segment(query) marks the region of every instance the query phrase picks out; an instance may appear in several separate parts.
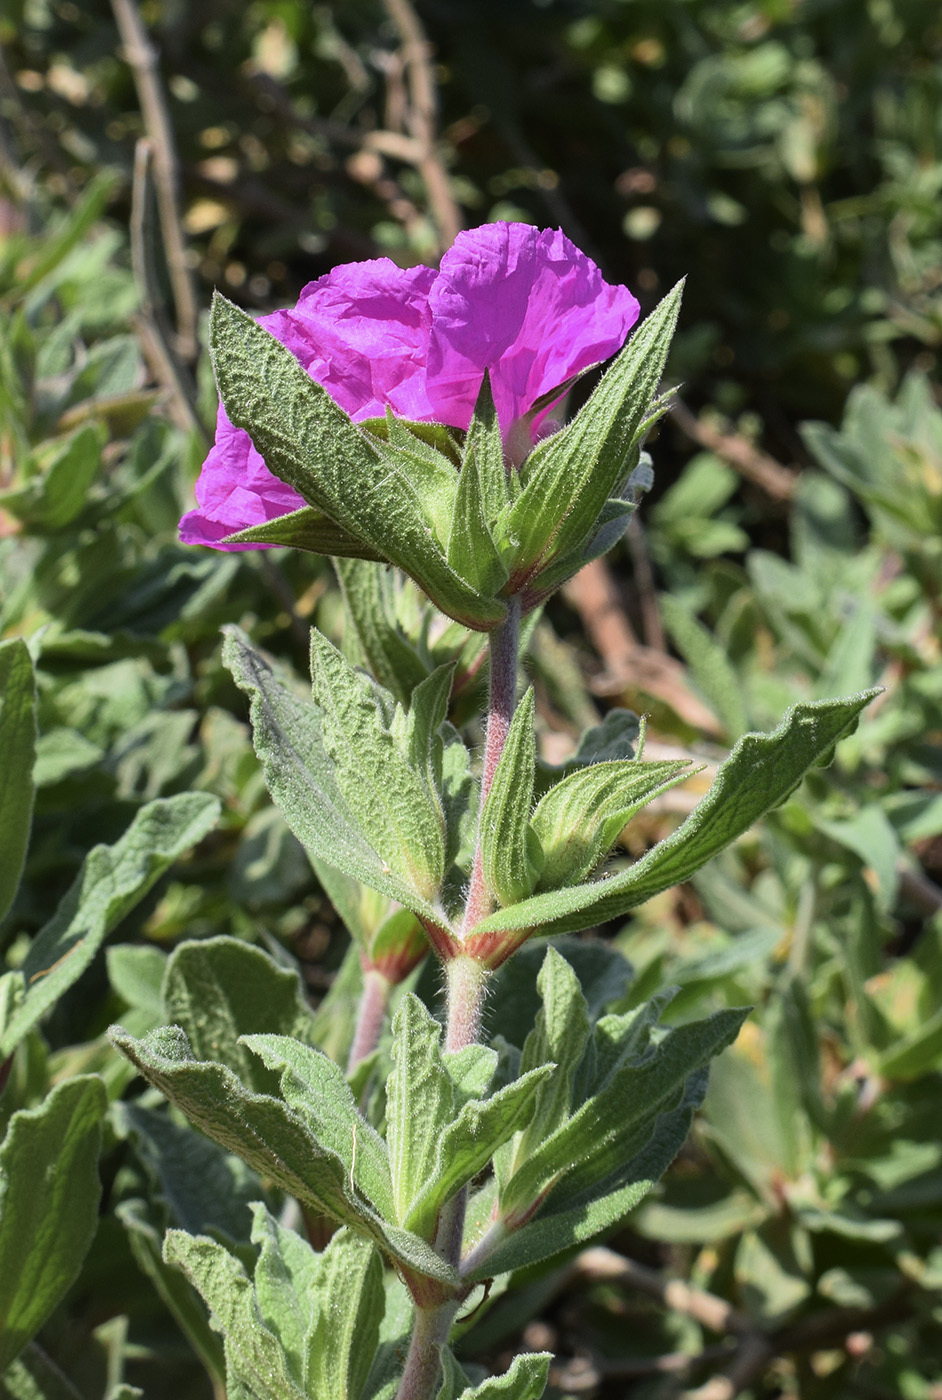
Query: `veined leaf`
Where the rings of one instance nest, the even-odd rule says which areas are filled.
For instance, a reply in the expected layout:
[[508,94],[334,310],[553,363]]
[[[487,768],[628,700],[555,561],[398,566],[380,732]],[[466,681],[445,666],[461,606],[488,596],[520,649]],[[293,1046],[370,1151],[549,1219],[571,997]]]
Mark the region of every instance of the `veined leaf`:
[[439,1136],[453,1119],[454,1087],[443,1060],[440,1028],[416,996],[409,992],[401,1001],[393,1021],[393,1070],[387,1083],[387,1137],[397,1221],[404,1225],[415,1203],[434,1174]]
[[[395,703],[391,695],[385,708],[375,682],[353,669],[339,651],[314,628],[311,635],[311,670],[325,748],[333,762],[333,779],[367,840],[394,872],[423,899],[432,903],[438,893],[445,872],[444,819],[437,797],[434,759],[430,757],[438,737],[431,729],[432,720],[442,723],[450,678],[442,668],[419,687],[419,707],[415,717],[400,724],[398,734],[387,718]],[[422,741],[426,748],[421,773],[416,770],[414,749]]]
[[108,1105],[104,1082],[96,1076],[77,1076],[58,1085],[38,1108],[14,1112],[0,1150],[0,1371],[5,1370],[42,1326],[76,1278],[97,1229],[100,1188],[98,1169],[102,1118]]
[[291,513],[239,531],[226,536],[224,542],[228,544],[268,544],[299,549],[327,556],[360,559],[367,561],[386,561],[381,553],[313,506],[305,506]]
[[435,910],[405,879],[391,870],[367,840],[338,785],[333,761],[325,746],[322,717],[314,703],[304,704],[279,680],[267,662],[236,628],[227,628],[222,657],[238,686],[250,696],[254,745],[264,767],[267,786],[292,831],[313,855],[420,914],[434,918]]
[[543,850],[544,862],[537,888],[553,889],[576,884],[586,878],[612,846],[631,817],[655,796],[684,779],[686,765],[675,762],[642,763],[634,760],[617,760],[592,765],[570,774],[545,793],[534,812],[531,825]]
[[787,798],[810,768],[827,759],[835,744],[854,723],[861,710],[880,692],[873,690],[841,700],[802,702],[790,709],[777,729],[771,735],[749,734],[742,737],[721,767],[709,791],[681,827],[620,875],[581,886],[539,895],[488,916],[467,936],[472,945],[476,936],[529,927],[552,933],[575,931],[620,916],[657,893],[685,879],[752,826],[755,821]]

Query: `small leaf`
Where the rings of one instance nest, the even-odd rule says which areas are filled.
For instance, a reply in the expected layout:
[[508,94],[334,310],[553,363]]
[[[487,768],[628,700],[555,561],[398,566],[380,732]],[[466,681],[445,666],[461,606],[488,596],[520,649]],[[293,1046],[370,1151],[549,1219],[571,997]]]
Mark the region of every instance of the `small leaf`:
[[579,883],[589,876],[610,849],[632,816],[648,802],[686,777],[686,765],[675,762],[642,763],[635,760],[595,763],[564,778],[545,794],[534,812],[531,825],[543,851],[544,865],[538,884],[539,889],[554,889]]
[[553,1356],[549,1353],[529,1353],[516,1356],[509,1369],[501,1375],[492,1377],[473,1387],[465,1389],[458,1400],[539,1400],[544,1393],[548,1377],[549,1366]]
[[98,1171],[102,1118],[107,1106],[106,1086],[98,1076],[77,1076],[58,1085],[38,1108],[13,1113],[0,1152],[0,1372],[7,1367],[39,1330],[78,1275],[97,1228],[100,1191]]
[[204,836],[214,825],[219,813],[219,800],[205,793],[182,793],[170,798],[155,800],[139,810],[127,832],[112,846],[97,846],[90,852],[55,915],[33,941],[21,970],[25,989],[24,998],[7,1023],[0,1038],[0,1056],[6,1056],[89,965],[103,940],[144,896],[176,859]]
[[487,886],[504,906],[514,904],[531,894],[539,872],[539,845],[529,828],[535,775],[534,690],[530,688],[517,708],[481,814],[480,835],[483,870]]
[[245,1046],[261,1058],[269,1068],[280,1073],[282,1097],[307,1125],[317,1140],[336,1155],[344,1165],[349,1179],[386,1219],[395,1219],[389,1159],[385,1143],[359,1112],[343,1071],[326,1055],[287,1036],[260,1034],[245,1037]]
[[25,642],[17,638],[0,644],[0,771],[4,775],[0,787],[0,848],[3,852],[3,860],[0,864],[0,922],[5,917],[15,897],[26,856],[31,826],[34,790],[32,776],[36,745],[35,682],[32,661]]
[[669,594],[663,594],[660,600],[662,616],[672,639],[688,667],[694,681],[722,723],[728,735],[737,739],[748,727],[741,682],[721,645],[680,600]]
[[[387,716],[396,702],[367,676],[354,671],[340,652],[314,628],[311,635],[311,664],[315,699],[320,711],[324,745],[334,764],[333,778],[364,836],[398,876],[414,889],[421,899],[432,901],[437,896],[444,873],[444,818],[437,798],[435,772],[429,772],[429,754],[434,739],[427,726],[436,717],[441,724],[450,679],[449,668],[440,668],[419,687],[421,696],[416,716],[403,724],[403,742],[399,742]],[[416,772],[413,748],[424,741],[423,773]]]
[[377,567],[365,561],[336,559],[334,565],[341,587],[345,608],[344,650],[353,665],[363,665],[402,705],[407,705],[415,688],[429,673],[430,668],[400,624],[396,611],[396,594],[403,578],[387,567]]
[[411,993],[407,993],[400,1003],[393,1021],[392,1072],[387,1083],[387,1137],[397,1221],[404,1224],[413,1206],[434,1175],[439,1136],[453,1119],[454,1087],[442,1060],[441,1030],[420,1001]]

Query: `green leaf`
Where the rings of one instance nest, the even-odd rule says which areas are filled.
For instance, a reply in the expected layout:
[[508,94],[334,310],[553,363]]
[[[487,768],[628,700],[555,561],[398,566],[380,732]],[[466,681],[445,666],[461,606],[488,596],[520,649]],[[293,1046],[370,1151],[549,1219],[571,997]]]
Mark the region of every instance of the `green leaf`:
[[688,1078],[734,1040],[748,1011],[737,1010],[717,1013],[708,1019],[674,1028],[637,1063],[631,1059],[615,1068],[596,1092],[536,1147],[501,1195],[501,1210],[506,1213],[538,1201],[547,1188],[560,1181],[568,1201],[618,1172],[623,1163],[640,1152],[652,1133],[657,1112],[674,1106],[674,1101],[682,1094]]
[[231,1068],[248,1088],[264,1093],[276,1093],[278,1078],[265,1069],[239,1038],[263,1030],[310,1039],[314,1019],[297,972],[278,966],[265,951],[227,936],[181,943],[169,958],[163,986],[164,1018],[183,1028],[195,1059],[215,1060]]
[[457,1117],[443,1129],[438,1140],[435,1166],[425,1189],[414,1202],[404,1223],[407,1228],[425,1237],[433,1230],[440,1208],[492,1160],[494,1153],[530,1120],[536,1097],[554,1073],[555,1066],[544,1062],[501,1089],[487,1099],[470,1099],[462,1107]]
[[272,1070],[279,1072],[281,1093],[285,1101],[306,1124],[315,1138],[343,1163],[348,1178],[385,1219],[395,1220],[389,1158],[385,1142],[359,1112],[343,1071],[323,1053],[285,1035],[259,1034],[244,1037],[246,1046]]
[[448,567],[420,488],[432,480],[415,476],[423,461],[421,454],[368,438],[310,377],[288,349],[244,313],[216,293],[210,320],[210,346],[220,394],[232,423],[247,430],[270,470],[297,490],[305,500],[380,555],[410,574],[441,610],[472,627],[487,630],[502,621],[506,607],[497,600],[483,597]]
[[234,628],[227,628],[222,657],[238,686],[250,696],[254,746],[263,765],[267,786],[291,830],[312,855],[421,914],[433,918],[435,910],[407,881],[394,873],[368,842],[337,782],[334,762],[325,745],[322,718],[315,704],[303,702],[278,678],[265,658],[253,649],[244,634]]
[[205,1304],[178,1268],[166,1262],[162,1252],[164,1233],[163,1223],[158,1227],[148,1216],[148,1206],[143,1200],[132,1198],[116,1205],[116,1214],[127,1232],[130,1247],[136,1263],[153,1285],[159,1297],[189,1341],[206,1370],[214,1386],[223,1389],[225,1384],[225,1362],[223,1345],[217,1332],[212,1328]]
[[5,1400],[85,1400],[84,1396],[38,1344],[30,1342],[16,1360],[9,1365],[0,1377],[0,1395]]
[[135,1064],[139,1071],[211,1139],[240,1157],[262,1175],[309,1207],[349,1225],[376,1242],[387,1254],[409,1269],[452,1286],[457,1279],[454,1270],[422,1240],[383,1221],[351,1184],[349,1164],[315,1138],[303,1118],[285,1103],[269,1096],[251,1093],[226,1066],[194,1060],[185,1036],[177,1027],[167,1027],[137,1041],[117,1026],[108,1031],[113,1044]]
[[362,664],[402,705],[407,705],[415,688],[429,673],[430,669],[399,623],[396,612],[396,592],[403,578],[387,567],[377,567],[365,561],[336,559],[335,568],[341,587],[345,608],[344,650],[353,664]]
[[469,1258],[470,1267],[461,1273],[468,1283],[479,1282],[500,1273],[526,1267],[568,1250],[594,1237],[623,1219],[644,1197],[661,1177],[683,1145],[689,1133],[693,1113],[702,1100],[706,1085],[706,1073],[701,1072],[689,1078],[681,1103],[657,1117],[650,1140],[606,1185],[570,1204],[563,1186],[558,1196],[531,1220],[516,1230],[502,1235],[498,1232],[493,1247],[474,1260]]
[[34,790],[32,777],[36,743],[35,682],[32,661],[26,643],[18,638],[0,644],[0,771],[4,775],[0,787],[0,848],[4,853],[0,865],[0,922],[5,917],[15,897],[26,856],[31,826]]
[[633,464],[630,454],[658,388],[680,304],[682,285],[677,285],[640,326],[603,377],[597,389],[573,420],[534,451],[527,464],[527,485],[509,511],[504,529],[507,536],[518,541],[513,562],[513,576],[529,575],[552,559],[579,548],[592,534],[606,502],[619,494],[618,487],[627,477]]
[[112,846],[98,845],[90,852],[55,915],[33,941],[21,969],[25,995],[0,1034],[0,1056],[6,1056],[89,965],[102,942],[178,857],[203,838],[216,822],[220,807],[217,797],[201,793],[182,793],[170,798],[155,800],[139,810],[127,832]]
[[553,1356],[549,1353],[532,1353],[517,1355],[509,1369],[501,1375],[492,1377],[474,1387],[465,1389],[458,1400],[539,1400],[544,1393],[548,1377],[549,1366]]
[[300,549],[322,555],[385,562],[385,558],[381,553],[313,506],[305,506],[291,513],[233,533],[224,538],[226,544],[267,544]]
[[686,765],[675,762],[642,763],[633,759],[592,764],[564,778],[544,795],[533,814],[531,826],[542,847],[544,862],[538,889],[554,889],[580,882],[590,875],[615,842],[630,818],[648,802],[686,777]]
[[97,1076],[77,1076],[57,1086],[37,1109],[14,1112],[0,1150],[0,1373],[15,1358],[38,1331],[77,1276],[97,1229],[100,1189],[97,1167],[101,1141],[101,1120],[108,1104],[105,1085]]
[[529,826],[535,777],[534,690],[530,688],[516,710],[481,813],[480,836],[483,871],[488,889],[496,895],[502,905],[512,905],[528,896],[536,883],[541,863],[539,843]]
[[841,700],[802,702],[790,709],[779,726],[771,735],[748,734],[742,737],[720,769],[708,793],[678,829],[622,874],[582,886],[535,896],[515,906],[488,916],[465,940],[472,945],[476,936],[526,927],[546,927],[554,933],[573,931],[618,918],[630,909],[688,877],[755,823],[760,817],[786,799],[812,766],[827,760],[836,743],[853,726],[859,713],[879,692],[874,690]]
[[[515,1149],[514,1156],[516,1164],[522,1164],[557,1127],[569,1117],[575,1073],[583,1058],[590,1031],[588,1007],[576,974],[564,958],[553,948],[548,948],[536,984],[543,1002],[533,1029],[525,1041],[521,1064],[522,1074],[537,1065],[553,1062],[557,1068],[551,1079],[540,1088],[533,1116]],[[514,1168],[509,1166],[508,1177]]]
[[412,1208],[434,1175],[439,1136],[452,1120],[454,1104],[454,1086],[442,1059],[440,1027],[416,996],[408,992],[400,1003],[393,1020],[392,1070],[387,1083],[387,1139],[397,1222],[404,1225]]
[[304,1377],[306,1393],[324,1400],[357,1400],[362,1394],[377,1350],[385,1303],[382,1266],[377,1250],[350,1232],[342,1230],[332,1238],[326,1250],[316,1257],[316,1266],[312,1282],[312,1323],[307,1334]]
[[[450,668],[439,668],[419,689],[421,696],[415,716],[400,724],[400,734],[395,733],[390,712],[395,702],[366,675],[354,671],[340,652],[314,628],[311,635],[311,665],[315,699],[320,711],[324,746],[334,765],[334,779],[362,833],[393,871],[424,900],[431,902],[437,895],[445,872],[444,817],[437,797],[436,766],[431,756],[435,735],[428,731],[432,720],[443,721],[450,681]],[[416,771],[416,747],[422,745],[426,751],[420,758],[424,772]]]
[[263,1206],[256,1204],[252,1239],[262,1247],[255,1271],[255,1283],[260,1312],[285,1345],[294,1373],[308,1395],[329,1400],[355,1400],[362,1392],[377,1349],[385,1307],[382,1266],[376,1249],[346,1229],[339,1230],[321,1253],[315,1253],[300,1235],[279,1225]]
[[256,1400],[310,1400],[292,1376],[281,1340],[260,1320],[253,1286],[242,1264],[224,1246],[204,1236],[191,1236],[180,1230],[170,1230],[164,1242],[164,1260],[183,1271],[206,1301],[219,1328],[225,1336],[227,1369],[248,1386]]

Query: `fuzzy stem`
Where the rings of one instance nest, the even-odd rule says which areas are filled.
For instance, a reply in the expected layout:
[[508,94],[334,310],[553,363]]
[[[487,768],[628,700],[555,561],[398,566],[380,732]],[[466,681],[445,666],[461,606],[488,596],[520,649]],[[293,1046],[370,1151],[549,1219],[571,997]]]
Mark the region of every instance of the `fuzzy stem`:
[[395,1400],[434,1400],[439,1388],[441,1347],[446,1343],[457,1304],[448,1303],[432,1308],[416,1308],[414,1328],[404,1369]]
[[479,1036],[485,991],[488,973],[481,963],[466,955],[460,955],[445,963],[445,970],[447,990],[447,1023],[445,1047],[447,1051],[456,1051],[476,1042]]
[[[518,598],[509,599],[507,618],[490,634],[489,657],[489,695],[480,802],[482,810],[509,732],[515,705],[520,622],[520,606]],[[465,933],[490,912],[491,902],[483,871],[482,846],[479,829],[463,926]]]
[[389,1001],[391,985],[387,977],[376,968],[364,969],[363,988],[358,1009],[355,1033],[349,1056],[347,1073],[352,1072],[356,1065],[376,1048],[384,1023]]

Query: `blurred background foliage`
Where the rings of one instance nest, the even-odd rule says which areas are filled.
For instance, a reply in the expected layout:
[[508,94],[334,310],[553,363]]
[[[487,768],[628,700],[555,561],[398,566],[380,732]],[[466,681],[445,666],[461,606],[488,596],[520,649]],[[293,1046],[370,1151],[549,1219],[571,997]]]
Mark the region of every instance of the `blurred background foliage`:
[[[559,226],[649,308],[680,275],[689,280],[670,376],[683,401],[652,442],[656,487],[623,545],[555,600],[534,633],[528,665],[539,690],[544,757],[558,763],[613,704],[649,714],[649,756],[684,752],[708,768],[630,829],[631,854],[674,826],[739,733],[774,726],[792,701],[886,686],[834,763],[690,885],[657,897],[626,926],[600,931],[635,967],[623,1007],[670,980],[680,986],[675,1018],[748,1001],[757,1007],[736,1049],[718,1063],[699,1129],[662,1189],[611,1241],[558,1271],[520,1278],[471,1327],[464,1346],[495,1365],[518,1340],[557,1351],[552,1395],[935,1399],[942,1384],[942,1145],[938,1108],[942,1082],[942,423],[937,383],[942,329],[942,14],[934,0],[465,0],[209,3],[2,0],[0,37],[0,638],[29,638],[38,680],[37,797],[26,877],[0,932],[12,968],[55,909],[92,844],[115,841],[145,803],[194,788],[222,799],[218,827],[126,916],[118,937],[15,1052],[2,1120],[79,1071],[101,1071],[115,1096],[128,1084],[101,1039],[110,1018],[144,1029],[161,1018],[163,955],[183,940],[232,935],[299,969],[321,1010],[321,1043],[342,1052],[356,978],[342,924],[265,793],[240,700],[218,659],[218,627],[234,620],[303,676],[309,623],[339,635],[344,607],[328,562],[286,552],[221,556],[180,547],[174,536],[211,431],[216,400],[200,336],[212,286],[259,312],[292,302],[305,282],[350,259],[434,260],[460,227],[502,218]],[[104,1140],[102,1221],[79,1278],[2,1386],[10,1393],[97,1397],[126,1379],[156,1396],[210,1394],[215,1344],[155,1264],[150,1236],[179,1209],[179,1182],[159,1177],[146,1136],[116,1112]],[[530,949],[493,1007],[526,1003]],[[66,1370],[70,1391],[43,1371],[43,1355]],[[682,1300],[665,1289],[678,1276],[692,1287]]]

